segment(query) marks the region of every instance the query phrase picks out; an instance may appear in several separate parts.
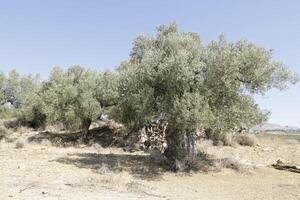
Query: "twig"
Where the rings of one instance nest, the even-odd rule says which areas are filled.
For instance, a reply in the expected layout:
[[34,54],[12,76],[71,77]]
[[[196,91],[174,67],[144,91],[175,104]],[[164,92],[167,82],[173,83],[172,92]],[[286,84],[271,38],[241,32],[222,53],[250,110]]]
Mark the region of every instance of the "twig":
[[27,185],[29,186],[24,187],[26,188],[20,189],[19,193],[21,193],[26,190],[34,187],[34,185]]

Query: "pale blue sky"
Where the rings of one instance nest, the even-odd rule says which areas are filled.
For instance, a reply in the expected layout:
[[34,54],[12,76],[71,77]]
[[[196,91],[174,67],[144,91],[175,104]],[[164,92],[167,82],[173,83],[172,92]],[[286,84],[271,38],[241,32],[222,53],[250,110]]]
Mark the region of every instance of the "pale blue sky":
[[[128,57],[133,39],[140,33],[154,34],[157,25],[176,21],[182,31],[198,32],[204,43],[217,38],[221,32],[225,33],[229,40],[248,39],[268,48],[272,48],[275,52],[274,57],[289,65],[291,69],[300,74],[300,0],[250,0],[246,1],[222,0],[193,1],[185,0],[153,0],[149,1],[135,0],[80,0],[28,0],[24,1],[10,0],[0,0],[0,70],[5,72],[14,69],[22,73],[39,73],[45,78],[52,67],[58,65],[65,67],[75,64],[80,64],[89,68],[102,69],[114,69],[120,62]],[[300,127],[300,83],[286,92],[281,93],[275,90],[268,93],[267,97],[256,97],[261,107],[273,110],[270,122],[296,126]]]

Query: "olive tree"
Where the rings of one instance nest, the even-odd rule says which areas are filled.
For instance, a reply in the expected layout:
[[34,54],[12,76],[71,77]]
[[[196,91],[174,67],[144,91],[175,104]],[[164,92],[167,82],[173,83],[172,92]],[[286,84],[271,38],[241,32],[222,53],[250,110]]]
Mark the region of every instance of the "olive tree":
[[0,74],[0,112],[4,111],[3,110],[3,106],[5,102],[4,87],[5,76],[1,71]]
[[35,79],[34,84],[32,84],[31,89],[25,92],[27,93],[22,97],[22,102],[19,107],[15,109],[16,114],[15,114],[19,121],[20,121],[22,125],[29,126],[33,128],[40,128],[44,129],[46,124],[46,114],[44,110],[45,106],[43,93],[42,90],[42,83],[39,79]]
[[120,65],[119,96],[119,102],[117,108],[119,115],[116,119],[122,122],[131,130],[137,130],[159,116],[169,123],[166,135],[168,146],[164,153],[173,166],[179,160],[185,162],[196,158],[195,133],[201,130],[208,132],[225,132],[238,127],[250,127],[263,121],[267,116],[259,108],[253,98],[253,94],[262,94],[272,88],[285,89],[288,83],[296,83],[296,77],[283,64],[272,59],[272,52],[247,41],[227,42],[222,35],[218,41],[213,41],[207,45],[202,44],[198,34],[187,32],[179,32],[176,24],[164,25],[157,27],[157,35],[154,37],[142,35],[135,39],[129,60]]
[[10,103],[16,108],[20,107],[24,103],[27,96],[35,89],[38,84],[39,80],[39,76],[37,75],[30,75],[32,74],[26,75],[20,75],[17,71],[13,70],[9,72],[7,77],[3,75],[5,74],[0,75],[2,80],[2,84],[1,88],[2,94],[6,103]]
[[22,87],[23,87],[23,82],[27,80],[27,77],[26,76],[22,76],[14,70],[10,71],[5,81],[4,87],[4,91],[5,99],[6,103],[10,103],[15,107],[19,107],[21,103],[22,99],[22,98],[26,92],[22,92],[24,91]]
[[96,82],[97,76],[97,72],[85,69],[79,66],[73,66],[65,70],[55,66],[50,75],[49,80],[44,83],[43,88],[43,95],[45,107],[44,109],[48,120],[51,123],[61,123],[68,129],[72,130],[81,129],[83,133],[87,134],[92,121],[98,116],[101,111],[101,106],[96,97],[96,92],[97,86]]
[[[42,114],[42,108],[39,106],[37,106],[40,101],[37,97],[37,94],[40,88],[41,84],[40,80],[38,75],[32,76],[34,75],[21,75],[14,70],[9,72],[8,76],[5,76],[2,72],[0,75],[0,102],[2,106],[2,110],[5,110],[6,114],[12,117],[17,117],[23,125],[29,125],[35,127],[35,128],[41,125],[46,121]],[[7,107],[3,108],[5,103],[9,103],[11,106],[10,110]]]

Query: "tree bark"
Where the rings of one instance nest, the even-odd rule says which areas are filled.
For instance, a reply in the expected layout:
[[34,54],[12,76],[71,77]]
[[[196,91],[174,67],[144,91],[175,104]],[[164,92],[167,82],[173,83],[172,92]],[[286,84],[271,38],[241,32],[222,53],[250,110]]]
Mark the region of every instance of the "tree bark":
[[174,131],[168,130],[166,135],[167,143],[168,146],[164,154],[167,159],[167,163],[170,167],[173,170],[178,171],[182,171],[187,170],[191,168],[191,166],[197,157],[198,150],[196,144],[196,138],[195,134],[191,132],[177,133]]
[[86,136],[89,134],[89,128],[91,124],[91,120],[89,119],[85,119],[84,121],[83,119],[82,126],[82,133],[85,137]]

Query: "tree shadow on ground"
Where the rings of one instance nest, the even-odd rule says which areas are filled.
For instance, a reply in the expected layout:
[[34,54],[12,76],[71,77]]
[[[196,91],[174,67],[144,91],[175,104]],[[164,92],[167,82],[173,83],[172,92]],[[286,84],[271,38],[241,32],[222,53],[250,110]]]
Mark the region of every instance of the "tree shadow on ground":
[[82,168],[92,169],[94,172],[98,173],[117,172],[127,171],[135,177],[142,179],[151,180],[155,180],[160,179],[161,175],[165,170],[157,164],[153,162],[149,155],[118,154],[83,153],[79,153],[77,154],[73,154],[68,157],[59,158],[55,161],[60,163],[74,165],[77,167]]
[[91,145],[96,143],[99,144],[104,147],[113,146],[121,146],[121,144],[117,142],[116,141],[114,137],[115,133],[115,131],[112,127],[108,126],[103,126],[92,129],[91,129],[89,134],[85,135],[78,131],[76,132],[60,132],[62,133],[56,132],[44,131],[39,133],[36,135],[28,138],[28,141],[31,142],[41,143],[44,141],[50,141],[52,145],[64,147],[77,146],[81,144]]

